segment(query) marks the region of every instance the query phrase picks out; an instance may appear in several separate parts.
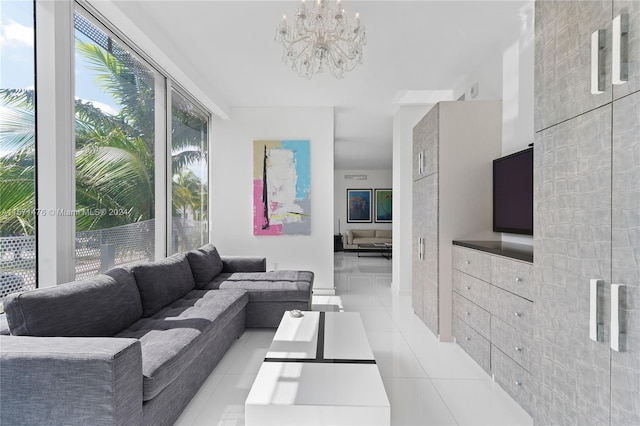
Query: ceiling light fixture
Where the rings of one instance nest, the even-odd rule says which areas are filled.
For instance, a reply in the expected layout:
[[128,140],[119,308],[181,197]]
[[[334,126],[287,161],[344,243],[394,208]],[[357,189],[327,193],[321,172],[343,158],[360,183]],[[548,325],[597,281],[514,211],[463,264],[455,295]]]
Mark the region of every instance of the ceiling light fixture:
[[276,31],[275,41],[283,45],[283,60],[302,77],[310,79],[314,74],[322,72],[327,66],[336,78],[343,78],[345,72],[354,69],[357,64],[362,62],[362,51],[366,41],[365,27],[361,26],[358,13],[356,13],[354,21],[350,22],[339,0],[332,7],[326,0],[317,0],[313,8],[309,10],[303,0],[295,14],[294,23],[288,24],[286,14]]

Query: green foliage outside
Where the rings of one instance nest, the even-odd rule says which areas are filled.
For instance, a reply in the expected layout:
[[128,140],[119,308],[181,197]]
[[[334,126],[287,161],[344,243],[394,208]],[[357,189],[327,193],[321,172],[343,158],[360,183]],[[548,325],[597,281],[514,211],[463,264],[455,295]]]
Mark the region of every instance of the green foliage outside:
[[[84,231],[109,228],[154,218],[155,177],[154,138],[155,97],[152,78],[139,68],[129,66],[96,45],[76,39],[77,50],[97,75],[95,82],[104,92],[110,95],[121,109],[117,115],[108,114],[86,101],[75,100],[76,150],[76,210],[116,209],[127,214],[76,215],[76,231]],[[0,207],[0,237],[12,235],[33,235],[35,223],[35,125],[34,91],[22,89],[0,89]],[[173,106],[172,139],[173,208],[174,216],[185,216],[190,209],[193,213],[206,212],[206,186],[186,167],[198,161],[207,161],[206,153],[201,150],[201,134],[206,131],[206,121]],[[195,217],[200,221],[207,218]]]

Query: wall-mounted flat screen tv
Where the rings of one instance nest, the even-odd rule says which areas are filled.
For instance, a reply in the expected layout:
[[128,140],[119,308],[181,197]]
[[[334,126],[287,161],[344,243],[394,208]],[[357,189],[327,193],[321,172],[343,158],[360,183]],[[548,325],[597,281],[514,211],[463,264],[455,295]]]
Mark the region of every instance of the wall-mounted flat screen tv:
[[533,147],[501,158],[493,160],[493,232],[500,232],[533,235]]

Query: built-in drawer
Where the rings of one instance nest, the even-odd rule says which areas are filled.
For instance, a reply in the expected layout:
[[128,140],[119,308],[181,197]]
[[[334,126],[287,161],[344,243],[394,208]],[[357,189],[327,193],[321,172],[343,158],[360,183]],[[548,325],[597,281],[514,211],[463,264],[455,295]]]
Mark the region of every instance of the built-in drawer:
[[452,273],[453,290],[478,305],[486,309],[490,309],[490,284],[486,282],[466,274],[454,269]]
[[453,313],[485,337],[490,338],[490,331],[491,327],[490,323],[491,317],[490,313],[457,293],[453,291]]
[[491,286],[491,307],[490,312],[513,327],[523,332],[528,336],[532,336],[533,308],[533,303],[528,300],[495,286]]
[[453,248],[453,268],[485,281],[490,282],[491,278],[491,255],[478,251],[454,245]]
[[491,358],[492,372],[494,376],[494,380],[501,385],[506,392],[531,415],[533,414],[532,406],[533,376],[492,344],[491,349]]
[[510,326],[495,316],[491,316],[491,344],[496,346],[515,361],[527,371],[531,371],[531,365],[532,337],[526,335],[521,331]]
[[490,342],[480,334],[455,315],[453,315],[453,333],[456,338],[456,342],[470,355],[472,359],[482,367],[489,375],[491,370],[490,359]]
[[491,282],[492,284],[519,295],[529,300],[533,300],[533,265],[530,263],[519,261],[497,256],[491,256]]

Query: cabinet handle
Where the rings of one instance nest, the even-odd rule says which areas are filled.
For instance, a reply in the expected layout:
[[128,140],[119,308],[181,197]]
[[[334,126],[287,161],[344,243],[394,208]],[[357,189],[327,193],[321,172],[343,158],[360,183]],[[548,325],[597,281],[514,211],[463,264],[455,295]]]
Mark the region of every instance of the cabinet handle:
[[465,341],[470,341],[471,339],[469,337],[465,337]]
[[517,386],[521,386],[522,384],[522,382],[520,381],[516,381],[518,380],[514,381],[514,384]]
[[468,316],[470,316],[470,312],[466,311],[465,314]]
[[628,14],[624,13],[614,18],[612,28],[613,33],[612,48],[612,83],[616,85],[622,84],[628,81],[628,68],[629,64],[628,51],[629,23]]
[[517,346],[513,349],[515,349],[515,351],[521,351],[522,349],[523,348]]
[[418,255],[420,260],[424,260],[424,254],[423,243],[424,239],[423,237],[419,237],[418,248]]
[[515,312],[515,316],[517,317],[521,317],[523,315],[521,313],[517,312]]
[[601,70],[604,70],[603,64],[604,60],[605,35],[605,31],[603,28],[592,33],[591,40],[591,94],[600,94],[604,93],[605,85],[605,78]]
[[467,289],[465,290],[471,290],[471,287],[469,286],[464,287]]
[[625,352],[624,343],[625,334],[621,332],[620,321],[620,302],[622,297],[624,297],[625,288],[625,284],[612,284],[611,287],[611,338],[610,345],[612,349],[618,352]]
[[424,170],[424,152],[422,151],[420,151],[418,155],[418,174],[423,174]]
[[517,277],[515,279],[516,282],[520,282],[523,280],[521,278]]
[[603,325],[597,322],[601,315],[601,311],[599,301],[599,295],[603,288],[603,280],[597,279],[590,279],[590,305],[589,328],[589,335],[590,339],[597,342],[603,340]]
[[465,260],[465,264],[469,265],[470,263],[470,261],[469,260]]

